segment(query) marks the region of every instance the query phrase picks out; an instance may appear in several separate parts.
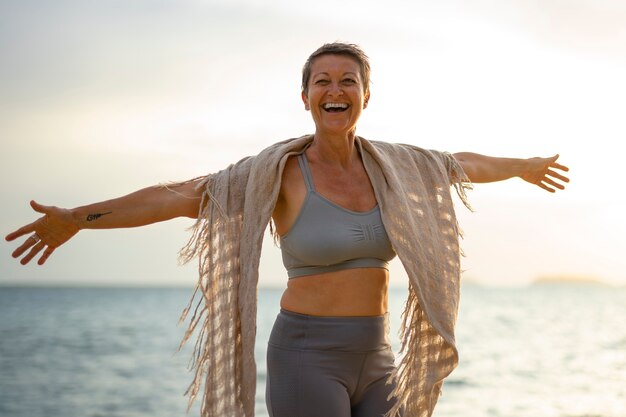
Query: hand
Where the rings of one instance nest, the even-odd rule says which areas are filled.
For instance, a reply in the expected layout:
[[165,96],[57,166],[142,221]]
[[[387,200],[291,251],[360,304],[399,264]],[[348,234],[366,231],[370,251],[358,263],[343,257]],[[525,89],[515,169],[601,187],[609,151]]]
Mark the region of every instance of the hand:
[[526,160],[527,166],[524,171],[520,176],[524,180],[530,183],[534,184],[547,191],[554,193],[557,189],[562,190],[566,187],[562,184],[554,180],[555,179],[565,183],[569,183],[569,178],[566,177],[555,171],[555,169],[567,172],[569,168],[555,162],[559,157],[558,153],[557,155],[547,158],[531,158]]
[[62,245],[75,235],[80,230],[73,218],[70,210],[49,206],[41,205],[31,200],[30,205],[35,211],[44,215],[35,221],[20,228],[4,237],[8,241],[12,241],[21,236],[31,234],[12,254],[13,258],[18,258],[28,250],[31,250],[19,261],[23,265],[29,263],[37,254],[43,250],[43,253],[38,260],[38,265],[43,265],[56,248]]

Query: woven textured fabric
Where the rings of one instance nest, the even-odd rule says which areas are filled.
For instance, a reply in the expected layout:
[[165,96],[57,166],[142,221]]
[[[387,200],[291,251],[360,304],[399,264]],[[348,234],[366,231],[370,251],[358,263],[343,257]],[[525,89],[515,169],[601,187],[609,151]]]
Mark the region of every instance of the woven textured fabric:
[[[278,197],[283,170],[288,157],[301,152],[313,139],[312,134],[272,145],[256,156],[246,158],[221,171],[197,180],[203,191],[201,210],[190,240],[180,253],[182,261],[199,258],[199,280],[191,300],[180,320],[186,319],[193,309],[181,346],[197,331],[197,338],[191,363],[194,378],[187,392],[191,403],[202,392],[201,417],[254,417],[256,375],[255,352],[258,269],[263,237]],[[370,141],[357,137],[356,142],[375,193],[389,238],[409,277],[409,293],[403,314],[401,332],[402,350],[397,372],[390,376],[397,384],[392,395],[398,398],[397,406],[387,414],[394,417],[403,405],[407,416],[426,417],[431,415],[438,398],[444,378],[457,366],[458,358],[454,337],[454,328],[458,309],[460,264],[459,231],[450,190],[452,184],[467,207],[465,189],[471,187],[461,167],[451,154],[426,150],[414,146]]]

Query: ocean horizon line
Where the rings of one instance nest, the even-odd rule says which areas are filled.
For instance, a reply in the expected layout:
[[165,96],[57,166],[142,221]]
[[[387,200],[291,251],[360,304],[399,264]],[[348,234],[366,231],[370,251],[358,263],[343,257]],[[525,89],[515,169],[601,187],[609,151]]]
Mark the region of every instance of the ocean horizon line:
[[[100,282],[89,283],[55,282],[44,283],[38,282],[0,282],[0,289],[20,288],[47,289],[130,289],[164,289],[180,290],[184,289],[191,290],[195,289],[195,284],[155,284],[131,283],[126,284],[117,282],[106,283]],[[492,289],[525,289],[537,287],[561,287],[565,286],[572,287],[601,287],[616,289],[626,289],[626,285],[610,283],[600,281],[588,282],[566,281],[550,281],[538,280],[524,283],[502,284],[485,283],[473,280],[461,280],[461,287],[470,287]],[[287,286],[271,285],[264,284],[258,286],[259,289],[268,290],[284,290]],[[396,285],[389,285],[389,290],[407,290],[406,285]]]

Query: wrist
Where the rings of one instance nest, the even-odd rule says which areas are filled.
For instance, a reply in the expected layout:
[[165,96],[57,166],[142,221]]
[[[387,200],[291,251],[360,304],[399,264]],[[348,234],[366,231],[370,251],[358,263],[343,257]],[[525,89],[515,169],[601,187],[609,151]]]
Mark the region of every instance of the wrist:
[[75,208],[71,209],[68,209],[70,217],[72,221],[79,231],[87,227],[85,225],[84,222],[84,216],[81,215],[79,208]]
[[102,209],[100,204],[96,205],[92,205],[75,208],[70,210],[73,221],[75,223],[79,230],[84,229],[99,229],[117,227],[121,227],[120,225],[114,226],[111,225],[109,217],[114,212],[110,209]]
[[517,159],[515,165],[515,169],[517,173],[516,176],[524,180],[528,175],[528,173],[533,171],[533,167],[534,163],[538,158],[526,158],[524,159]]

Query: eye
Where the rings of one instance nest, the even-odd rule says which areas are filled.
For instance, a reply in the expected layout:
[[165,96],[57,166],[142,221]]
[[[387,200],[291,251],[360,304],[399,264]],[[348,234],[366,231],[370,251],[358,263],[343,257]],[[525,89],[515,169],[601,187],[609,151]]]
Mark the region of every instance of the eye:
[[345,84],[356,84],[356,80],[352,78],[346,78],[341,81]]
[[329,83],[329,80],[325,79],[319,79],[314,82],[315,85],[325,85]]

